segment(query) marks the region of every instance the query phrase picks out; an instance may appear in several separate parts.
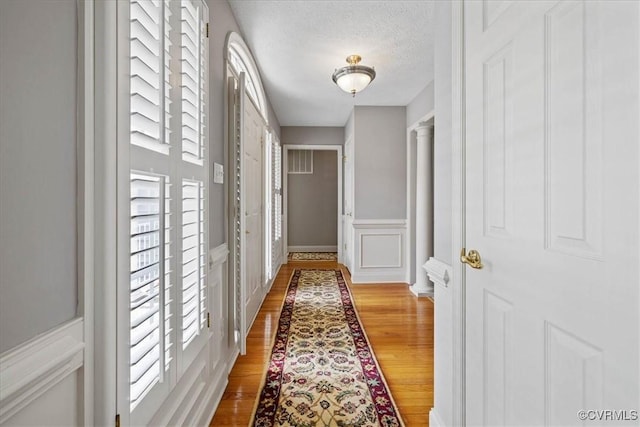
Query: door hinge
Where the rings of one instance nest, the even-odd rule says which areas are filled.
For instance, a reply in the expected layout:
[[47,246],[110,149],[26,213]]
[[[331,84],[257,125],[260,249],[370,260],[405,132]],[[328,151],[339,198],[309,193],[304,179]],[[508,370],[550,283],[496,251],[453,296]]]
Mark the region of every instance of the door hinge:
[[207,312],[207,327],[209,328],[211,327],[210,314],[211,313]]
[[120,427],[120,414],[116,414],[115,419],[115,427]]
[[206,37],[209,38],[209,23],[206,23]]

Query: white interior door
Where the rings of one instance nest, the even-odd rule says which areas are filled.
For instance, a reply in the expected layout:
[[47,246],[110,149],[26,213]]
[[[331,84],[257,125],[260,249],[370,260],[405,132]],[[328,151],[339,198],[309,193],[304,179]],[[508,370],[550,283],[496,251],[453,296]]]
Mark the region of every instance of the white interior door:
[[[638,189],[638,93],[639,77],[638,2],[562,1],[465,1],[466,151],[466,248],[480,251],[484,269],[466,268],[466,416],[468,425],[584,425],[577,411],[598,409],[637,410],[640,399],[638,379],[639,302]],[[590,418],[593,425],[604,425],[604,419]]]
[[244,241],[242,253],[244,268],[246,272],[245,292],[246,318],[246,328],[249,328],[262,303],[264,297],[263,282],[264,263],[263,248],[263,179],[263,156],[262,143],[265,126],[264,121],[245,90],[243,106],[244,115],[243,120],[242,148],[244,201]]
[[343,236],[344,242],[343,246],[344,260],[343,262],[351,272],[353,269],[353,255],[354,251],[353,234],[353,217],[354,195],[353,145],[353,139],[351,138],[344,143],[345,154],[343,158],[344,172],[344,219]]

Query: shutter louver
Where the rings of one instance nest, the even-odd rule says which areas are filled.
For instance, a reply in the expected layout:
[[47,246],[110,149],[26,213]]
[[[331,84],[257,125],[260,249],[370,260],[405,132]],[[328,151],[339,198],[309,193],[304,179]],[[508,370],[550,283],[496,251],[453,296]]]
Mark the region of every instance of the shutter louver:
[[275,221],[275,240],[277,241],[281,239],[282,235],[282,149],[280,144],[276,142],[275,147]]
[[202,76],[201,71],[204,67],[202,61],[203,56],[202,51],[204,43],[201,43],[202,29],[199,24],[199,9],[189,1],[183,1],[181,8],[181,48],[182,58],[181,63],[182,89],[182,150],[183,160],[191,161],[200,164],[203,157],[201,131],[203,120],[202,98],[200,93]]
[[183,350],[192,341],[204,325],[206,303],[205,290],[205,268],[204,213],[204,191],[202,182],[184,181],[182,187],[182,294],[182,334]]
[[162,62],[163,39],[161,35],[162,21],[161,23],[162,5],[158,0],[132,0],[130,11],[130,50],[131,54],[130,67],[130,95],[131,144],[161,152],[167,152],[167,146],[161,135],[162,123],[162,82],[166,79]]
[[[163,177],[132,173],[130,188],[131,199],[130,206],[131,221],[130,226],[130,373],[130,399],[132,411],[146,394],[161,378],[160,368],[161,364],[161,342],[162,330],[166,328],[167,321],[170,317],[165,310],[165,325],[160,321],[161,317],[160,308],[170,291],[169,275],[166,271],[168,248],[170,244],[166,209],[168,194],[168,185]],[[167,351],[163,358],[171,358]]]
[[165,121],[165,141],[168,145],[171,140],[171,104],[172,106],[171,94],[173,88],[171,82],[171,70],[170,66],[171,62],[171,48],[172,44],[170,35],[172,30],[170,23],[171,21],[172,13],[169,0],[165,0],[164,15],[164,97],[165,103],[164,107]]

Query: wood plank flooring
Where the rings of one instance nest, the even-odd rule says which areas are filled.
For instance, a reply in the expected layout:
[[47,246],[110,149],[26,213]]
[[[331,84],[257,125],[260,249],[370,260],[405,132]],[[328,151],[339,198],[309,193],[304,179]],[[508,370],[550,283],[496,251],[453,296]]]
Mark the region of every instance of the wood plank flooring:
[[[343,267],[343,272],[352,292],[359,315],[398,408],[407,427],[428,427],[428,413],[433,404],[433,303],[425,298],[418,299],[410,293],[407,284],[378,284],[352,285],[347,271]],[[218,408],[210,424],[211,427],[232,427],[247,426],[259,390],[272,343],[272,337],[278,322],[282,302],[291,274],[295,268],[338,268],[339,264],[332,262],[290,262],[282,266],[271,290],[264,301],[247,339],[247,355],[239,357],[229,376],[229,382]]]

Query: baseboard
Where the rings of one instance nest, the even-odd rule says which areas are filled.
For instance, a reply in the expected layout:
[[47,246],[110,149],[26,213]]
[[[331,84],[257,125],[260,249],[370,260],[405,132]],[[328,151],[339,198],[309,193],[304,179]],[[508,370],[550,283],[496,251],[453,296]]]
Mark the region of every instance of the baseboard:
[[322,246],[289,246],[288,249],[289,252],[337,252],[337,245],[326,245]]
[[219,369],[218,373],[207,391],[206,395],[196,413],[194,425],[199,426],[209,426],[210,423],[219,405],[225,390],[228,383],[228,375],[223,375],[227,369]]
[[434,407],[432,408],[429,413],[429,426],[432,427],[445,427],[445,423],[444,423]]

